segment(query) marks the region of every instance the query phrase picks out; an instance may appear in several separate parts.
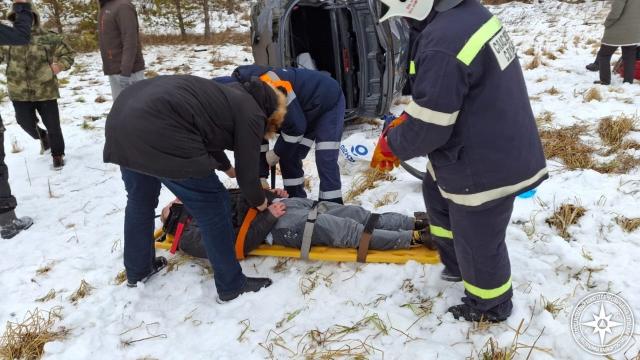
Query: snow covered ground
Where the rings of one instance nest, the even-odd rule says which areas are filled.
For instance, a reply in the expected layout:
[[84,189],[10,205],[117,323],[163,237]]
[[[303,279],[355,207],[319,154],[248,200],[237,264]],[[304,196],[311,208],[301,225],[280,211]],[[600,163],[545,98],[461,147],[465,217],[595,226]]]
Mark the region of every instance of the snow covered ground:
[[[35,226],[12,240],[0,240],[3,251],[0,262],[0,323],[21,321],[26,312],[37,308],[48,310],[58,307],[63,317],[58,323],[71,331],[65,340],[46,344],[46,359],[194,359],[331,358],[346,354],[350,358],[393,359],[447,359],[478,358],[491,338],[500,347],[511,347],[518,328],[518,358],[526,359],[532,345],[531,359],[590,359],[572,340],[569,325],[571,311],[579,299],[591,292],[611,291],[625,298],[640,316],[640,285],[637,280],[640,251],[640,231],[626,233],[615,223],[616,216],[639,217],[640,175],[637,168],[624,175],[604,175],[591,170],[568,171],[559,162],[549,161],[553,176],[539,188],[535,199],[518,199],[507,235],[513,269],[515,311],[507,323],[488,326],[457,321],[445,312],[463,296],[463,286],[439,280],[440,265],[358,265],[252,258],[241,263],[247,275],[271,277],[275,282],[270,288],[223,305],[215,303],[216,292],[209,269],[200,262],[175,260],[176,266],[138,289],[129,289],[115,280],[122,267],[122,229],[125,195],[117,166],[102,164],[103,127],[111,102],[107,79],[101,75],[99,55],[79,55],[75,69],[61,77],[68,80],[60,100],[68,163],[61,172],[51,170],[50,155],[38,155],[39,144],[27,137],[15,122],[11,104],[5,99],[0,108],[7,128],[5,144],[13,191],[18,199],[18,214],[33,216]],[[623,85],[617,77],[611,87],[600,87],[602,101],[585,102],[584,95],[597,77],[583,69],[593,58],[605,11],[600,2],[575,6],[548,0],[539,5],[516,5],[492,8],[506,24],[519,48],[523,67],[533,60],[532,53],[552,52],[558,59],[542,56],[543,65],[525,72],[535,114],[552,113],[552,125],[589,124],[587,142],[599,146],[595,131],[600,117],[638,114],[640,85]],[[252,55],[240,46],[226,46],[196,53],[192,46],[146,48],[148,68],[160,74],[187,73],[209,77],[228,73],[234,65],[214,70],[209,62],[213,57],[237,64],[249,63]],[[392,173],[397,180],[383,183],[355,199],[371,210],[386,193],[397,192],[397,199],[375,211],[395,211],[408,214],[424,209],[419,182],[399,168]],[[544,222],[564,202],[582,205],[588,211],[578,224],[569,228],[570,242]],[[366,167],[365,163],[344,169],[343,190],[349,191],[355,174]],[[84,279],[93,288],[89,295],[74,302],[69,299]],[[317,175],[311,158],[304,164],[317,193]],[[637,343],[629,351],[613,356],[617,359],[637,357]],[[160,205],[172,199],[170,192],[162,191]],[[36,301],[54,289],[55,295],[49,301]],[[544,92],[553,86],[559,92],[554,95]],[[11,153],[12,142],[22,151]],[[640,141],[640,132],[630,134]]]

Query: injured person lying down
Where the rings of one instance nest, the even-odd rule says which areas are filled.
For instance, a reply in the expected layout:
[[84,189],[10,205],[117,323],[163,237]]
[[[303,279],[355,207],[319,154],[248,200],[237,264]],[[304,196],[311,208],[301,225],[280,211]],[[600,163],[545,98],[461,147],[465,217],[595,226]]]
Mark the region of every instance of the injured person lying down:
[[[288,198],[286,191],[280,189],[264,190],[270,204],[267,210],[257,213],[250,206],[239,190],[231,189],[230,193],[231,199],[231,219],[236,235],[236,242],[243,242],[241,246],[235,245],[241,259],[263,244],[300,248],[305,237],[305,226],[309,234],[309,223],[313,223],[310,236],[312,246],[324,246],[338,248],[358,248],[366,228],[371,229],[368,248],[372,250],[388,250],[405,249],[419,244],[435,250],[430,236],[428,220],[424,213],[416,213],[414,218],[397,213],[374,214],[359,206],[345,205],[329,202],[317,202],[304,198]],[[174,235],[174,242],[179,241],[179,249],[191,256],[202,258],[207,257],[196,220],[191,218],[184,206],[176,199],[162,210],[161,217],[164,233]]]

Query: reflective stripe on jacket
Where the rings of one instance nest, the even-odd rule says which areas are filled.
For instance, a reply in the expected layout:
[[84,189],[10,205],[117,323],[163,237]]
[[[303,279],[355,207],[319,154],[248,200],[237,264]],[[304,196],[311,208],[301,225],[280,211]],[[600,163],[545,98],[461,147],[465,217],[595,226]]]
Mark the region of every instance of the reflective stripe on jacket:
[[276,142],[274,150],[277,155],[282,157],[292,153],[300,142],[303,141],[303,136],[308,128],[313,128],[316,122],[325,112],[333,109],[342,95],[342,91],[336,80],[321,72],[295,68],[274,68],[256,65],[239,66],[232,75],[239,81],[244,83],[254,77],[268,77],[278,88],[278,82],[288,83],[290,87],[282,84],[287,91],[288,103],[287,114],[280,130],[281,135]]
[[404,111],[411,116],[408,121],[389,132],[388,141],[393,152],[403,160],[428,155],[430,162],[429,170],[435,178],[444,197],[459,205],[478,206],[497,199],[531,189],[548,177],[546,164],[520,64],[515,53],[516,49],[499,20],[477,1],[465,1],[455,8],[436,15],[417,38],[413,51],[413,66],[415,74],[411,75],[413,100]]

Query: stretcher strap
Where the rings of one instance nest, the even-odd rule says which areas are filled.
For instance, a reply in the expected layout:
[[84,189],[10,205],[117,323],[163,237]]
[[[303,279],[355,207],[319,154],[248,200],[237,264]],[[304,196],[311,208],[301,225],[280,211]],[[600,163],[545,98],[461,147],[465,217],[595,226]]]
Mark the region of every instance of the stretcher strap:
[[365,263],[367,256],[372,236],[373,231],[379,219],[380,215],[378,214],[372,213],[369,218],[365,226],[359,242],[357,257],[357,261],[361,263]]
[[239,261],[245,258],[244,249],[244,245],[246,238],[247,234],[251,224],[256,217],[258,213],[257,209],[251,208],[246,214],[237,236],[235,246],[236,257]]
[[308,260],[311,246],[311,242],[318,213],[318,203],[315,201],[308,215],[303,234],[302,242],[301,247],[301,259]]

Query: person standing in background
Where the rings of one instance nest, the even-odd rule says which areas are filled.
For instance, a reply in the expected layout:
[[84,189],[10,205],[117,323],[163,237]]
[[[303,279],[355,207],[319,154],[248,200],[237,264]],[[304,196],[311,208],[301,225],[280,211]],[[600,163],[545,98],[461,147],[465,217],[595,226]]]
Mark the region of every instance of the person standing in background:
[[598,53],[597,58],[599,73],[599,80],[594,83],[608,86],[611,82],[611,57],[620,46],[622,49],[622,58],[624,70],[623,77],[623,82],[628,83],[633,83],[634,79],[637,46],[640,45],[640,1],[634,0],[613,0],[611,10],[604,23],[605,29],[601,47]]
[[[5,129],[0,116],[0,141],[2,145],[0,148],[0,236],[5,239],[11,238],[18,234],[19,232],[28,228],[33,224],[33,220],[29,217],[17,217],[14,210],[18,203],[12,194],[8,179],[8,169],[4,161],[5,156],[4,147],[4,133]],[[16,20],[13,28],[0,23],[0,45],[26,45],[30,42],[33,19],[31,11],[31,4],[24,0],[13,0],[13,10],[16,14]]]
[[[42,29],[39,13],[33,8],[33,24],[31,42],[26,46],[5,46],[0,53],[0,62],[6,61],[7,65],[6,71],[9,96],[15,109],[17,122],[32,138],[41,141],[41,153],[51,148],[53,167],[57,169],[64,166],[65,145],[61,127],[59,110],[57,100],[60,96],[57,74],[70,68],[74,61],[74,53],[70,46],[65,42],[62,35]],[[7,17],[12,22],[16,22],[16,13],[12,10]],[[38,127],[37,111],[47,130]]]
[[99,0],[100,8],[98,22],[99,45],[103,64],[104,74],[108,76],[112,91],[114,101],[123,89],[138,81],[143,80],[145,66],[140,39],[139,26],[136,9],[130,0]]

